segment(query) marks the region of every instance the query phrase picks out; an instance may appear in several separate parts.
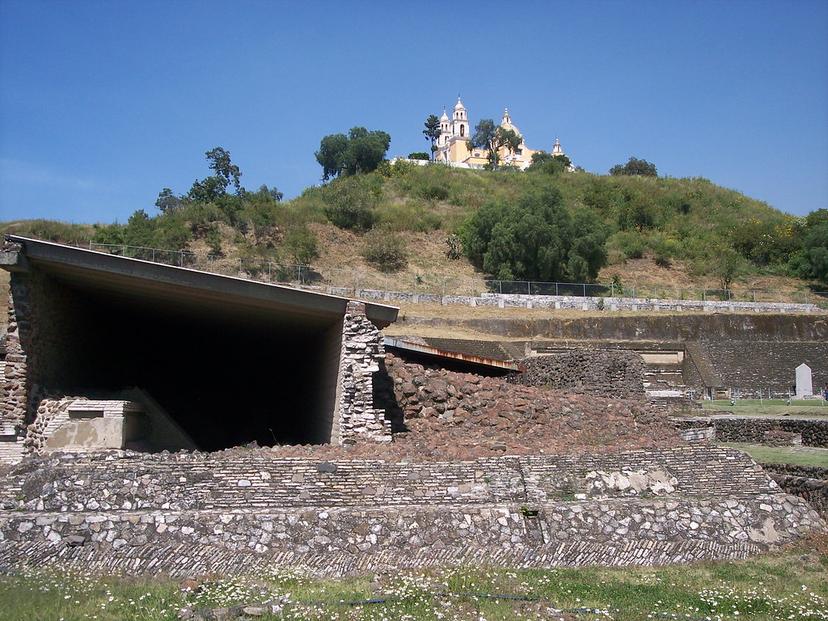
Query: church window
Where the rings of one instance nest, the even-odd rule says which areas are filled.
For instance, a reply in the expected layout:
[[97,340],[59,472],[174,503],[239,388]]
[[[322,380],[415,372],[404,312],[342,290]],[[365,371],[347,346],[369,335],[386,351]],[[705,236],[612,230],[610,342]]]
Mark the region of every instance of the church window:
[[465,128],[464,124],[461,124],[460,127],[460,135],[461,137],[465,136]]

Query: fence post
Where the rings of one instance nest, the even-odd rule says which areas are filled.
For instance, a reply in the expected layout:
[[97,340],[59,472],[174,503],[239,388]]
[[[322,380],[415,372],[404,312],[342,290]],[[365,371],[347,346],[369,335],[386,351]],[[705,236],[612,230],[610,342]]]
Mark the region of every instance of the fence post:
[[584,282],[582,285],[583,293],[583,297],[586,297],[586,285]]
[[558,296],[559,294],[559,283],[557,282],[555,282],[555,295]]
[[503,281],[499,280],[498,281],[499,294],[502,295],[502,282]]
[[183,259],[184,255],[183,251],[180,251],[180,255],[179,266],[182,267],[183,267]]
[[531,281],[527,281],[527,294],[530,295],[531,295]]

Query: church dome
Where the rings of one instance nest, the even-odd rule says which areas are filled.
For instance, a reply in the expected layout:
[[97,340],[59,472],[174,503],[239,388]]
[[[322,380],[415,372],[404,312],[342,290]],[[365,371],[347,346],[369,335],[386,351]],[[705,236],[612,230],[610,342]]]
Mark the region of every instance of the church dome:
[[444,110],[441,117],[440,118],[441,121],[448,121],[449,119],[445,109]]
[[460,98],[459,96],[456,105],[454,106],[454,110],[457,111],[461,110],[465,110],[465,108]]

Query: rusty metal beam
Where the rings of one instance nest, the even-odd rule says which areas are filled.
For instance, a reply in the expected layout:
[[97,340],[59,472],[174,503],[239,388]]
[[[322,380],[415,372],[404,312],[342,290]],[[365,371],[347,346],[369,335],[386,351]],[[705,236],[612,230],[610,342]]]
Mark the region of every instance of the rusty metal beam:
[[395,349],[468,363],[470,364],[493,368],[514,371],[519,371],[520,367],[517,363],[478,356],[452,351],[443,350],[426,345],[386,336],[384,340],[385,347]]

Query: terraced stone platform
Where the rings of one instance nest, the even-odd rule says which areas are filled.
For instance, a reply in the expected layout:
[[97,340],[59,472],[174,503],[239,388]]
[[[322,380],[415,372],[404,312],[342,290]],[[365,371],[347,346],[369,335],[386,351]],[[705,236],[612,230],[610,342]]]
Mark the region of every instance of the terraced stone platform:
[[300,566],[325,575],[384,569],[473,563],[516,566],[651,565],[699,560],[743,558],[827,526],[804,500],[785,494],[746,454],[730,449],[701,446],[606,455],[503,457],[460,462],[319,461],[276,457],[266,450],[238,450],[212,454],[145,455],[132,453],[64,454],[25,461],[0,480],[0,568],[62,564],[115,573],[135,574],[163,572],[178,575],[209,572],[247,572],[266,565]]

